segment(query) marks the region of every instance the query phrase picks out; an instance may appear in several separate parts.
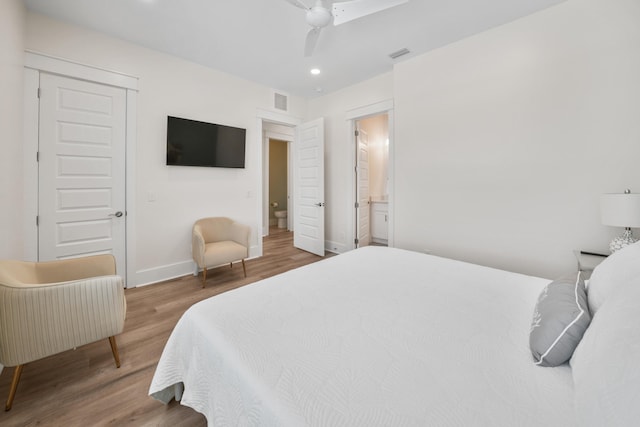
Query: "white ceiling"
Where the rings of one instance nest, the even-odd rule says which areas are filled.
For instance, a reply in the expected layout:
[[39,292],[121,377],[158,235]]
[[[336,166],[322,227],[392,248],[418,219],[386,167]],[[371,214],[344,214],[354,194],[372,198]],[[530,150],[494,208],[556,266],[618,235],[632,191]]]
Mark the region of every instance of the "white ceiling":
[[[90,28],[256,82],[289,94],[310,98],[331,92],[391,70],[395,62],[404,60],[559,3],[565,0],[412,0],[402,5],[337,26],[330,26],[322,30],[313,57],[303,57],[304,41],[309,27],[305,20],[305,11],[295,7],[283,0],[25,0],[27,9]],[[393,61],[388,54],[407,47],[411,53]],[[322,69],[321,75],[312,76],[309,71],[313,66]],[[314,0],[301,0],[311,6]]]

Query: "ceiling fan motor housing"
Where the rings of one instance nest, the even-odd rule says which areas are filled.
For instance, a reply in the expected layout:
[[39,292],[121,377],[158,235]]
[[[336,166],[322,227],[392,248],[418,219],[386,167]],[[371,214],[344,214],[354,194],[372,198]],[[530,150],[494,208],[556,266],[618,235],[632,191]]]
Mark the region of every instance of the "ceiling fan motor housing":
[[326,26],[330,23],[332,16],[330,11],[326,7],[316,5],[308,10],[306,14],[306,20],[309,25],[316,28],[322,28]]

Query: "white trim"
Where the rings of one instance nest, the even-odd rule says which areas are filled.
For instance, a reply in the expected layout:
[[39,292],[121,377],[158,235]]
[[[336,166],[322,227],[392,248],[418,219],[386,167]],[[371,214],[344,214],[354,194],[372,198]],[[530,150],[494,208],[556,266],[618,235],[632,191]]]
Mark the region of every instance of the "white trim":
[[392,99],[388,100],[382,101],[353,109],[346,112],[346,120],[361,119],[366,117],[383,113],[386,111],[393,110],[394,106],[394,103]]
[[294,136],[283,133],[281,133],[273,131],[265,131],[265,137],[268,139],[272,139],[284,141],[289,142],[293,142],[294,140]]
[[[292,231],[292,218],[290,198],[291,190],[293,185],[292,157],[292,144],[295,140],[295,136],[289,134],[268,130],[263,132],[265,134],[263,150],[263,200],[269,200],[269,182],[268,177],[270,176],[269,163],[269,146],[271,139],[287,142],[287,226],[287,230]],[[269,227],[272,226],[269,216],[269,206],[267,202],[263,208],[262,236],[269,236]]]
[[138,78],[134,76],[128,75],[120,72],[104,69],[90,65],[78,63],[70,60],[32,51],[26,50],[24,57],[24,67],[75,78],[134,90],[138,90]]
[[[151,285],[162,282],[178,278],[189,276],[198,276],[202,269],[198,267],[196,263],[192,260],[189,260],[141,270],[136,273],[138,283],[136,287]],[[228,263],[208,267],[209,270],[224,266],[228,266],[229,262]],[[255,258],[253,256],[245,259],[245,261]],[[233,261],[235,263],[240,261]]]
[[[257,175],[257,179],[256,188],[260,190],[257,193],[257,218],[256,223],[262,229],[264,221],[263,206],[265,198],[265,185],[268,189],[268,183],[265,184],[265,170],[268,171],[265,167],[265,144],[269,144],[263,129],[263,123],[268,122],[290,126],[297,126],[303,122],[300,118],[287,114],[275,112],[257,108],[256,116],[257,120],[257,134],[260,142],[256,145],[259,149],[258,155],[261,160],[260,165],[260,169]],[[262,256],[263,252],[262,237],[262,233],[258,231],[258,240],[255,252],[250,254],[252,256]]]
[[24,239],[24,250],[23,254],[24,260],[35,262],[38,258],[38,230],[36,224],[36,217],[38,213],[38,165],[36,157],[38,150],[39,104],[37,93],[39,82],[39,71],[25,68],[24,75],[23,138],[23,210],[25,217],[23,229]]
[[355,226],[355,216],[356,188],[354,168],[356,159],[356,141],[355,137],[356,121],[362,119],[372,116],[386,113],[388,116],[389,152],[388,161],[388,177],[389,181],[388,186],[389,195],[388,204],[388,238],[387,245],[393,248],[395,235],[394,228],[395,187],[394,172],[395,154],[394,119],[393,100],[386,100],[380,102],[353,109],[346,112],[346,120],[350,122],[347,127],[348,132],[347,139],[347,157],[348,177],[347,184],[350,189],[346,217],[348,220],[346,229],[347,239],[345,246],[347,250],[355,249],[355,244],[354,240],[356,235]]
[[268,122],[269,122],[291,126],[296,126],[302,123],[302,119],[301,118],[284,113],[275,112],[257,108],[257,117]]
[[388,240],[387,244],[390,248],[395,246],[395,230],[394,226],[395,210],[395,130],[395,114],[393,109],[387,110],[388,118],[388,135],[389,139],[388,156],[388,166],[387,164],[388,177]]
[[262,212],[263,210],[261,224],[262,230],[261,235],[264,237],[269,235],[269,228],[270,224],[269,219],[269,211],[268,202],[264,202],[269,200],[269,185],[270,167],[269,163],[270,151],[270,141],[268,136],[266,134],[269,132],[265,132],[265,136],[263,139],[262,163],[263,167],[262,172],[264,176],[262,180],[263,187],[262,191],[263,201]]
[[346,252],[353,248],[350,248],[346,245],[345,244],[334,241],[325,241],[325,250],[332,253],[339,254]]
[[195,273],[193,268],[194,264],[193,260],[189,260],[142,270],[136,272],[136,286],[144,286],[189,275]]
[[138,78],[133,76],[31,51],[25,51],[24,60],[25,75],[24,112],[24,188],[25,192],[24,209],[26,218],[33,217],[34,221],[25,221],[25,244],[24,255],[27,260],[37,260],[38,255],[37,242],[37,228],[34,220],[38,213],[38,193],[37,164],[34,153],[38,151],[39,103],[33,96],[38,89],[40,72],[52,73],[71,78],[124,88],[127,92],[126,133],[126,181],[125,185],[126,201],[126,270],[124,279],[127,287],[136,287],[140,282],[136,267],[135,191],[136,134],[137,130],[137,98]]
[[136,287],[139,282],[136,273],[137,236],[135,224],[136,212],[136,196],[135,192],[136,186],[135,175],[136,155],[137,139],[136,141],[137,129],[137,91],[131,89],[127,89],[126,104],[126,138],[125,169],[126,178],[125,183],[126,199],[126,211],[125,224],[126,246],[125,250],[127,263],[127,279],[125,283],[126,288]]

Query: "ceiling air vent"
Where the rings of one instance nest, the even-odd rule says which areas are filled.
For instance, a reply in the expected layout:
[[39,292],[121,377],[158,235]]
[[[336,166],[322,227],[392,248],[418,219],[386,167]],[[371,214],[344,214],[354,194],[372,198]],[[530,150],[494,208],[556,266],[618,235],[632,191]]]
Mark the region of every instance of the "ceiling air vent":
[[407,48],[403,48],[399,50],[391,53],[391,54],[387,55],[392,59],[397,59],[397,58],[405,55],[410,53],[410,52]]
[[274,92],[274,108],[283,111],[288,111],[288,96],[280,93]]

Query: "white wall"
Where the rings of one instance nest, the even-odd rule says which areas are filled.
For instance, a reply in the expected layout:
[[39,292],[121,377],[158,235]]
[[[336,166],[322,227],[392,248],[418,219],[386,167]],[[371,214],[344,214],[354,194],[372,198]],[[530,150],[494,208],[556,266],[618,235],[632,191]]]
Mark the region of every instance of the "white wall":
[[22,232],[24,219],[22,213],[23,200],[22,143],[23,73],[23,60],[25,21],[25,9],[21,0],[3,0],[0,4],[0,190],[0,258],[20,259],[23,254],[23,245]]
[[[326,117],[326,212],[327,248],[340,250],[348,246],[352,209],[344,183],[350,181],[352,140],[345,114],[351,110],[388,99],[395,99],[395,243],[399,246],[550,277],[574,268],[573,248],[604,250],[609,239],[619,231],[600,226],[597,203],[600,193],[620,191],[628,187],[640,192],[640,173],[636,165],[640,152],[640,4],[635,0],[570,0],[560,5],[402,63],[389,73],[308,102],[308,115],[304,99],[290,98],[292,115],[309,118]],[[139,281],[153,280],[181,270],[190,262],[189,230],[194,218],[206,215],[230,215],[251,224],[257,240],[259,137],[256,133],[256,108],[269,108],[271,91],[267,88],[110,37],[28,13],[26,42],[21,43],[20,17],[24,12],[18,0],[0,5],[1,34],[16,41],[1,46],[3,73],[0,83],[14,91],[22,82],[15,63],[22,46],[56,56],[139,76],[136,195]],[[167,113],[248,128],[247,169],[243,171],[164,167],[164,124]],[[3,217],[0,227],[15,242],[21,219]],[[3,166],[15,171],[21,153],[14,148],[9,157],[2,157]],[[8,188],[3,178],[3,198],[14,202],[20,192]],[[6,110],[21,98],[16,95],[0,100],[0,107]],[[19,140],[19,112],[8,129]],[[15,249],[3,241],[4,251]],[[5,69],[15,71],[4,78]]]
[[346,118],[349,111],[387,100],[393,99],[393,77],[391,73],[387,73],[339,91],[309,101],[307,117],[311,119],[325,116],[325,228],[327,249],[339,252],[344,251],[353,240],[354,236],[348,234],[354,220],[354,208],[348,204],[353,190],[344,186],[351,181],[354,170],[350,162],[354,157],[355,149],[353,136],[349,134],[349,123]]
[[396,118],[395,245],[526,273],[552,277],[576,268],[572,249],[606,250],[610,238],[621,231],[600,225],[598,199],[602,192],[622,192],[626,187],[640,193],[640,3],[636,0],[573,0],[397,65],[394,72]]
[[[136,261],[137,277],[128,279],[130,284],[148,283],[191,272],[191,226],[197,218],[208,216],[228,216],[252,226],[252,243],[254,256],[260,234],[258,214],[260,210],[258,203],[262,189],[260,175],[262,138],[257,129],[257,109],[269,110],[272,93],[271,89],[155,51],[98,33],[50,19],[38,14],[28,13],[27,18],[26,48],[32,50],[94,66],[109,69],[139,77],[135,188],[137,253],[127,257]],[[204,121],[214,122],[247,129],[246,169],[235,169],[182,167],[169,167],[165,165],[166,123],[167,114]],[[289,101],[291,115],[304,116],[306,101],[292,96]]]

